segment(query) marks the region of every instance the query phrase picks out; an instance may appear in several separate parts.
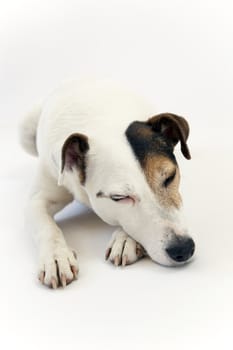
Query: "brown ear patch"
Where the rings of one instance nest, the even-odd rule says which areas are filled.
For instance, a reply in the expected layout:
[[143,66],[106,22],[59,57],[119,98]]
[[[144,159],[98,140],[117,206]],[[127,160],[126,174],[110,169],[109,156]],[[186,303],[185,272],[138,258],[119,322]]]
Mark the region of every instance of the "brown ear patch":
[[164,136],[159,133],[154,131],[149,123],[136,121],[129,125],[126,131],[126,135],[127,139],[130,144],[135,155],[142,167],[144,167],[146,158],[153,155],[159,154],[163,155],[167,157],[176,164],[176,160],[173,153],[174,145],[170,140],[166,140]]
[[[178,189],[180,176],[175,156],[173,152],[174,146],[173,142],[169,139],[166,139],[163,134],[154,131],[151,126],[144,122],[140,122],[136,121],[131,124],[126,131],[126,136],[129,143],[145,174],[146,180],[158,199],[161,205],[167,208],[172,207],[178,208],[181,203],[181,198]],[[164,181],[175,173],[174,179],[172,181],[166,188],[164,185]]]
[[70,135],[66,140],[62,148],[62,153],[61,174],[66,168],[66,170],[71,171],[75,168],[79,171],[79,175],[81,184],[85,184],[86,174],[86,154],[89,149],[88,139],[85,135],[77,133]]
[[181,147],[181,151],[185,158],[191,159],[191,157],[187,143],[187,141],[189,134],[189,125],[185,118],[176,115],[171,113],[163,113],[153,117],[148,120],[148,124],[151,126],[154,131],[163,135],[166,139],[171,141],[174,146],[180,141]]

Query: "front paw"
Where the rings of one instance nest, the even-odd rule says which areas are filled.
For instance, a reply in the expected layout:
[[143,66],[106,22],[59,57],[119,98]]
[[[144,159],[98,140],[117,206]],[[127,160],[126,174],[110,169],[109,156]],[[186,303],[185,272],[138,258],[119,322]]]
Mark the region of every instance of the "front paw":
[[105,258],[110,260],[115,266],[121,265],[123,266],[131,264],[135,262],[141,258],[145,255],[145,252],[142,246],[137,242],[127,235],[123,230],[120,229],[115,232],[114,233],[107,249],[106,252]]
[[78,269],[76,253],[67,247],[58,247],[48,250],[48,249],[40,256],[40,260],[38,277],[41,283],[51,288],[55,289],[59,286],[64,287],[69,284],[76,279],[77,279]]

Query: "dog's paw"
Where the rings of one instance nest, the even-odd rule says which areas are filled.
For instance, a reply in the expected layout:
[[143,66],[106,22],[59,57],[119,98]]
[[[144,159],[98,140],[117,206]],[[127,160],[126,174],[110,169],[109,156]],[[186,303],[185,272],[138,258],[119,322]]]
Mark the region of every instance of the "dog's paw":
[[65,246],[66,247],[61,247],[54,249],[52,249],[43,254],[40,258],[38,277],[41,283],[51,288],[55,289],[60,286],[64,287],[69,284],[77,278],[78,272],[77,257],[75,252]]
[[113,234],[112,238],[106,251],[105,258],[110,260],[115,266],[121,265],[123,266],[131,264],[135,262],[141,258],[145,255],[145,252],[142,246],[137,242],[130,237],[123,231],[119,229],[119,230],[115,231]]

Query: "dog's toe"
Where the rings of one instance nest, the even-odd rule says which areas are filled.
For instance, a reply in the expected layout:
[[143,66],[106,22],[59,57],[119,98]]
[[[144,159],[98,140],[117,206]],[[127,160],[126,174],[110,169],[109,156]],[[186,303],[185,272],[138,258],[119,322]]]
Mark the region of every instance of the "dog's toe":
[[77,278],[78,273],[78,269],[76,255],[71,250],[67,248],[61,250],[57,249],[48,253],[40,259],[40,267],[38,277],[41,283],[51,288],[55,289],[60,286],[65,287]]
[[106,251],[105,258],[110,260],[115,266],[119,266],[120,265],[125,266],[133,263],[140,259],[144,254],[144,251],[140,244],[138,243],[121,230],[117,230],[114,234]]

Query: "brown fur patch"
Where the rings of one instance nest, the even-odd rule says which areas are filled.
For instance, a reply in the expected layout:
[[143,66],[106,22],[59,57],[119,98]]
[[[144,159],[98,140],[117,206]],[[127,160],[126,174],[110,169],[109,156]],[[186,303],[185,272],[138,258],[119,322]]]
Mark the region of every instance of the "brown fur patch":
[[[179,171],[173,151],[174,145],[160,133],[153,131],[150,125],[144,122],[138,122],[136,121],[131,124],[126,131],[126,136],[132,148],[134,153],[140,164],[145,174],[148,183],[158,199],[161,205],[167,208],[173,207],[178,208],[181,204],[181,198],[178,190],[180,177]],[[174,177],[167,186],[164,183],[169,177],[176,172]]]
[[[145,160],[143,168],[145,173],[146,178],[151,188],[156,195],[161,205],[167,208],[174,207],[179,208],[181,204],[181,197],[178,190],[180,179],[180,174],[178,166],[173,163],[168,157],[161,155],[148,155]],[[165,180],[174,174],[175,172],[175,177],[167,187],[164,184]]]
[[176,115],[171,113],[163,113],[153,117],[148,120],[148,124],[151,125],[154,131],[161,132],[168,138],[173,142],[174,146],[180,141],[181,146],[181,150],[185,158],[190,159],[191,159],[191,157],[187,143],[187,141],[189,134],[189,125],[185,118]]

